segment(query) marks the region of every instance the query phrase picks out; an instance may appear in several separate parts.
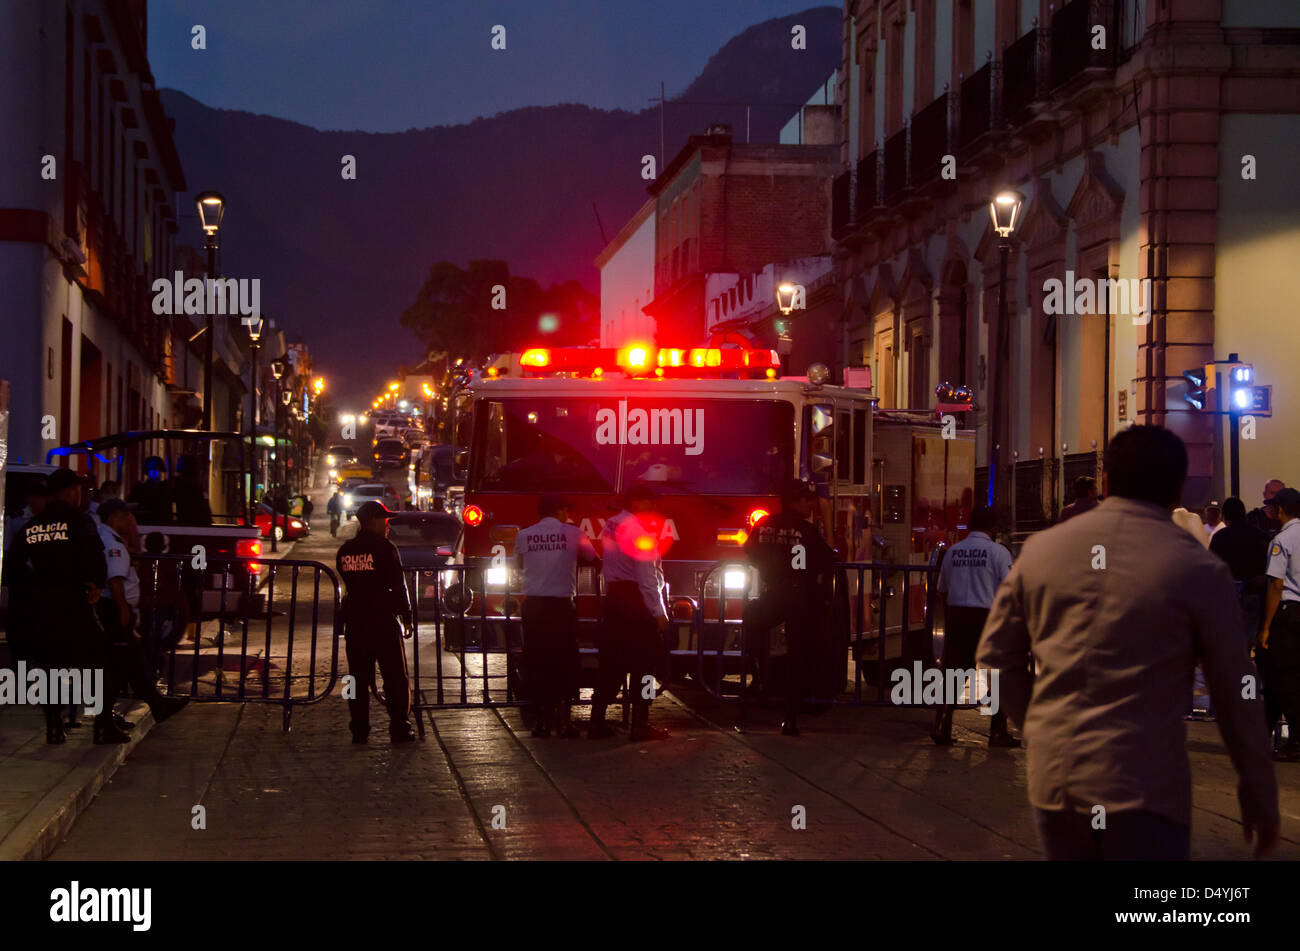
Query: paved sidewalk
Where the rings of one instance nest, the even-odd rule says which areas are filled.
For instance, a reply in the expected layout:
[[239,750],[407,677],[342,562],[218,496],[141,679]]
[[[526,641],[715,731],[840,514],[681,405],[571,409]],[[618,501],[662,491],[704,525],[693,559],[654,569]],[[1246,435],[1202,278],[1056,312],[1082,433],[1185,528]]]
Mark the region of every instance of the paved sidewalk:
[[39,708],[7,707],[0,714],[0,861],[45,859],[71,828],[75,821],[155,724],[152,715],[141,701],[123,713],[136,724],[130,744],[94,746],[91,718],[82,716],[80,728],[69,732],[65,745],[46,745],[44,716]]

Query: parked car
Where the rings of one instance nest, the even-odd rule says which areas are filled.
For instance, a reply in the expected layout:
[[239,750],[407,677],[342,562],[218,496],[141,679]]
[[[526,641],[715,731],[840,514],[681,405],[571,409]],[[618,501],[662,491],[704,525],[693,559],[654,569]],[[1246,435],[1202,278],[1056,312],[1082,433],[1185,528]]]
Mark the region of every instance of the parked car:
[[410,450],[401,439],[393,438],[384,438],[378,440],[375,444],[372,455],[374,467],[380,470],[387,468],[398,468],[405,467],[410,461]]
[[[274,531],[277,542],[286,538],[291,541],[299,539],[308,533],[308,528],[305,522],[301,518],[283,513],[275,513],[275,522]],[[262,537],[267,538],[271,537],[272,515],[272,508],[265,503],[259,501],[255,508],[254,516],[255,524],[259,529]]]

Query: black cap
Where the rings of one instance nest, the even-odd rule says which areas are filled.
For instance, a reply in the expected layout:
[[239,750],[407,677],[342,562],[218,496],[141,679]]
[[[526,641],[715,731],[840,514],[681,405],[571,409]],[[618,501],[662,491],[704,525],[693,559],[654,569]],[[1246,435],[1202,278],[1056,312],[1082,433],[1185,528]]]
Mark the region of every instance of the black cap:
[[781,494],[781,499],[784,504],[804,498],[814,498],[818,495],[815,488],[812,484],[800,479],[792,479],[785,485]]
[[1275,506],[1291,508],[1300,507],[1300,491],[1294,488],[1287,487],[1279,490],[1267,504]]
[[571,504],[563,495],[556,493],[544,493],[539,499],[537,506],[538,515],[543,518],[553,514],[562,508],[570,508]]
[[105,521],[110,518],[115,514],[125,512],[129,512],[129,507],[125,502],[117,498],[111,498],[103,502],[98,506],[97,515],[101,521]]
[[364,523],[376,519],[386,519],[395,513],[389,510],[380,502],[375,500],[371,500],[362,504],[357,511],[357,518],[359,522]]
[[72,470],[59,468],[49,476],[47,482],[47,490],[50,495],[54,495],[74,485],[80,486],[83,480],[79,474]]

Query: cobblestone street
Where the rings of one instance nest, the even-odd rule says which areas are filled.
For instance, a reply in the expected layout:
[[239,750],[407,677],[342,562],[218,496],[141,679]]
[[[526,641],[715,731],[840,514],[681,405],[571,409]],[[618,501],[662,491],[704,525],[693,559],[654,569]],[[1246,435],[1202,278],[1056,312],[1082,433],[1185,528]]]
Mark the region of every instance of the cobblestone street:
[[[940,750],[926,737],[924,711],[839,709],[809,720],[802,738],[782,738],[768,721],[742,735],[722,726],[727,709],[692,700],[693,710],[669,694],[656,703],[654,721],[674,733],[668,742],[633,745],[625,739],[532,739],[515,709],[440,710],[428,715],[426,740],[393,748],[378,730],[367,747],[348,743],[346,705],[335,696],[295,714],[292,733],[282,734],[278,707],[198,704],[150,732],[53,854],[55,860],[142,859],[822,859],[1035,859],[1039,854],[1024,793],[1023,751],[987,750],[982,719],[975,713],[958,714],[957,746]],[[1213,724],[1191,723],[1189,729],[1195,788],[1193,858],[1248,858],[1236,817],[1235,778]],[[1277,857],[1300,858],[1300,774],[1279,764],[1284,836]],[[206,830],[191,829],[194,805],[206,809]],[[796,806],[804,807],[806,830],[791,828]]]

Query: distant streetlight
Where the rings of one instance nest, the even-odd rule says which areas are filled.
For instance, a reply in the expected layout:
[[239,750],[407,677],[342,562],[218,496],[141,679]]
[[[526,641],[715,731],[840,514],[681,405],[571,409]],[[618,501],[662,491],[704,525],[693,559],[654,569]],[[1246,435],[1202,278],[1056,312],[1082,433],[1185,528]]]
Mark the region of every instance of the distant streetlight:
[[251,354],[251,401],[252,405],[250,415],[250,483],[248,493],[248,525],[254,524],[253,513],[254,495],[260,472],[260,464],[256,442],[259,417],[259,364],[258,355],[260,339],[264,328],[264,319],[258,315],[248,326]]
[[1007,189],[999,192],[990,203],[990,213],[994,229],[1000,236],[999,248],[1000,258],[999,301],[994,351],[988,383],[992,388],[991,408],[988,429],[988,472],[987,505],[996,511],[997,466],[1003,408],[1001,380],[1006,374],[1006,365],[1009,361],[1007,338],[1007,300],[1006,289],[1010,238],[1017,224],[1024,198],[1017,191]]
[[[219,232],[225,209],[225,198],[217,191],[207,190],[195,195],[201,227],[205,235],[205,247],[207,251],[207,279],[213,280],[217,279],[216,252],[219,246]],[[214,350],[214,322],[212,314],[208,312],[205,328],[206,334],[204,368],[204,386],[202,430],[212,431],[212,401]]]

